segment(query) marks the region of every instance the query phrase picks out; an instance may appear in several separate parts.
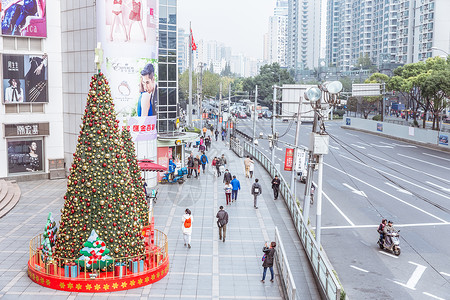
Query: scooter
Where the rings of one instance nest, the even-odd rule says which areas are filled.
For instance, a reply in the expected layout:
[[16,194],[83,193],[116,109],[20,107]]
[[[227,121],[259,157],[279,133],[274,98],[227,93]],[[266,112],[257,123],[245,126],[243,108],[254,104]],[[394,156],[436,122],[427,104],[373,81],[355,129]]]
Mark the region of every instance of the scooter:
[[401,252],[401,249],[399,245],[400,243],[399,234],[400,230],[390,233],[390,235],[392,243],[389,245],[387,245],[387,241],[386,236],[383,240],[379,239],[377,243],[381,250],[382,249],[387,250],[392,252],[397,256],[399,256]]
[[165,173],[164,177],[161,180],[161,184],[172,183],[178,182],[180,184],[184,183],[184,175],[187,175],[187,168],[185,167],[180,169],[176,172],[172,173],[173,174],[173,178],[170,178],[171,173]]

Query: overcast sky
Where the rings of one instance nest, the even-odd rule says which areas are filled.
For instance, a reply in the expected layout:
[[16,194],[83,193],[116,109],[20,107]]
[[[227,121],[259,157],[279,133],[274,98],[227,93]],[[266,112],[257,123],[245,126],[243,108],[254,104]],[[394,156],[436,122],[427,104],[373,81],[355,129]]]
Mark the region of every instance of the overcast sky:
[[228,46],[232,47],[233,54],[243,53],[244,55],[257,58],[262,58],[263,54],[263,36],[268,30],[268,17],[272,15],[277,0],[228,0],[224,1],[210,0],[178,0],[178,27],[187,30],[189,29],[189,21],[191,21],[194,38],[196,40],[216,40],[223,43]]

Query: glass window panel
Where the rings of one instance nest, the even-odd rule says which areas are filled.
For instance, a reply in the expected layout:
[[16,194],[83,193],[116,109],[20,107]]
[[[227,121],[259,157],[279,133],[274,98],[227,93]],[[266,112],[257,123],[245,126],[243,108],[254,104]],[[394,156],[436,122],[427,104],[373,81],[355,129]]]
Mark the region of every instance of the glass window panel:
[[167,105],[167,89],[165,88],[159,88],[158,91],[159,91],[158,96],[159,97],[158,101],[158,105]]
[[168,3],[168,5],[176,6],[177,4],[176,0],[169,0]]
[[167,55],[167,50],[163,50],[159,49],[159,55]]
[[168,82],[168,87],[176,87],[177,85],[177,83],[175,82]]
[[159,56],[158,61],[161,62],[167,62],[167,57],[165,56]]
[[167,81],[167,64],[163,63],[159,63],[161,64],[158,64],[158,80],[161,81]]
[[168,105],[176,105],[176,89],[174,88],[169,88],[168,91]]
[[161,5],[167,5],[167,0],[160,0],[159,2],[161,8]]
[[159,132],[163,132],[167,131],[167,120],[159,120],[158,123],[158,130]]
[[176,117],[176,112],[171,112],[173,113],[169,113],[168,116],[169,119],[175,119]]
[[170,131],[174,131],[175,129],[175,124],[174,124],[175,122],[168,121],[168,129],[166,130]]
[[165,106],[159,105],[161,106],[157,106],[159,107],[159,111],[161,112],[165,112],[169,109],[167,108],[169,107]]
[[173,26],[169,25],[168,28],[169,31],[177,31],[176,26]]
[[167,25],[161,24],[159,26],[160,31],[161,30],[167,30]]
[[159,20],[160,24],[163,23],[167,23],[167,7],[165,6],[160,6],[159,9]]
[[168,32],[168,49],[175,49],[176,51],[177,45],[177,39],[176,32]]
[[176,25],[176,7],[168,7],[168,14],[169,22],[167,23],[172,24]]
[[167,58],[167,61],[171,63],[176,63],[176,59],[178,58],[171,56]]
[[164,113],[158,113],[158,119],[162,120],[163,119],[167,119],[167,113],[163,112]]
[[167,82],[163,81],[159,82],[158,81],[158,86],[163,87],[167,87]]
[[167,48],[167,32],[165,31],[159,31],[159,48]]
[[176,81],[177,71],[177,65],[175,64],[168,64],[168,80],[171,81]]
[[167,107],[169,112],[173,112],[174,110],[176,113],[177,109],[177,106],[176,105],[174,106],[169,106]]
[[168,49],[167,54],[172,56],[176,56],[176,50],[169,50]]

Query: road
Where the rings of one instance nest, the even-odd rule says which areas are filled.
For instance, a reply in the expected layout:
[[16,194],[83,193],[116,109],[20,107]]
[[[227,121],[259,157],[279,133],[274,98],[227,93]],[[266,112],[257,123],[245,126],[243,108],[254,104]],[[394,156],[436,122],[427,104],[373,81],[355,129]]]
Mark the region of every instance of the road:
[[[352,299],[450,299],[450,154],[374,135],[342,129],[340,121],[327,121],[326,129],[330,136],[330,153],[324,156],[323,200],[322,221],[322,244],[348,295]],[[382,218],[392,220],[396,228],[401,230],[401,255],[397,257],[378,248],[376,242],[378,238],[377,228]],[[284,123],[280,121],[275,124],[283,142],[294,143],[295,123]],[[307,146],[312,124],[302,124],[299,137],[300,144]],[[271,121],[262,119],[257,122],[257,136],[261,132],[266,136],[271,133]],[[238,129],[252,136],[253,129],[251,120],[239,120]],[[280,142],[275,161],[283,167],[285,147]],[[267,140],[260,140],[258,148],[270,158],[270,151]],[[303,200],[304,184],[297,182],[296,187],[298,197]],[[310,221],[315,228],[315,204],[311,208]],[[284,178],[290,183],[290,173],[283,171]],[[317,172],[313,181],[316,182]]]

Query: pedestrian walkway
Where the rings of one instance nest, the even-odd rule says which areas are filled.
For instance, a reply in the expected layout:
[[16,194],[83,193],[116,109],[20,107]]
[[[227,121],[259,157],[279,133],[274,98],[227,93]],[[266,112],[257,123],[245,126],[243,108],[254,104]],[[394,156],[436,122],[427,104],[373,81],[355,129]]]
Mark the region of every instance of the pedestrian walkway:
[[[221,140],[212,143],[212,149],[207,152],[210,163],[214,156],[226,155],[228,162],[227,168],[242,182],[237,202],[227,206],[223,186],[223,176],[218,178],[214,174],[214,170],[209,164],[205,174],[201,174],[199,178],[189,178],[182,184],[159,185],[158,202],[154,205],[155,227],[168,235],[170,264],[169,274],[155,284],[140,288],[121,292],[94,294],[84,294],[55,291],[35,284],[26,276],[26,266],[28,258],[28,241],[43,230],[49,210],[55,214],[55,220],[59,218],[66,186],[66,180],[40,181],[19,183],[22,193],[22,197],[18,205],[6,216],[0,220],[0,299],[28,299],[44,296],[48,299],[107,299],[179,299],[282,299],[279,276],[276,269],[276,278],[274,283],[270,283],[270,271],[265,284],[261,283],[262,273],[262,248],[265,241],[272,241],[274,237],[274,226],[278,226],[286,251],[297,289],[297,299],[321,299],[307,259],[288,212],[282,200],[274,201],[270,183],[271,179],[262,167],[255,163],[255,177],[259,178],[264,192],[258,199],[258,209],[253,209],[253,197],[250,193],[252,180],[245,178],[243,160],[234,155]],[[192,249],[184,246],[181,218],[186,208],[191,209],[193,218]],[[215,216],[221,204],[229,214],[226,243],[220,242]]]

